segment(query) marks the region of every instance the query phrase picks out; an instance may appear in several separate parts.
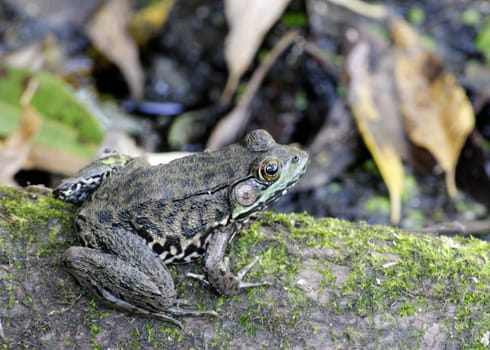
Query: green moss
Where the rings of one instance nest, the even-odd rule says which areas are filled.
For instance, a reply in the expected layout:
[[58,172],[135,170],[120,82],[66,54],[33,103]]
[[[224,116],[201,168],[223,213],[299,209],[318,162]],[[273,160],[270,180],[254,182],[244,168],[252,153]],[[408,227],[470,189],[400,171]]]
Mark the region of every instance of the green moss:
[[[55,229],[46,237],[37,235],[37,227],[46,226],[50,220],[58,220],[63,228],[73,231],[73,217],[74,207],[51,197],[34,193],[24,192],[8,187],[0,187],[0,216],[2,216],[5,230],[15,234],[19,237],[32,237],[33,240],[46,239],[52,244],[57,244],[57,236],[59,229]],[[32,199],[36,199],[35,203]]]
[[[379,329],[374,318],[381,317],[395,329],[405,319],[432,312],[448,317],[439,323],[446,327],[449,338],[461,340],[462,348],[483,348],[481,340],[490,327],[490,248],[488,243],[475,239],[448,238],[414,234],[383,226],[371,226],[365,223],[353,223],[329,218],[317,219],[305,214],[281,214],[265,212],[231,243],[229,254],[234,272],[249,263],[257,254],[259,261],[246,277],[246,281],[268,281],[272,285],[250,289],[234,297],[218,297],[197,281],[183,277],[182,265],[170,266],[180,296],[203,309],[216,309],[220,314],[219,318],[206,318],[207,332],[215,333],[207,344],[214,348],[233,348],[237,337],[253,337],[270,333],[283,342],[274,344],[285,348],[296,346],[297,337],[325,332],[314,320],[323,314],[328,322],[343,322],[348,318],[362,321],[369,327],[371,343],[383,348],[382,333],[387,329]],[[61,241],[60,232],[73,229],[73,207],[48,197],[40,196],[35,205],[31,200],[33,195],[0,187],[1,198],[0,217],[14,237],[1,241],[0,252],[20,270],[28,252],[31,258],[40,259],[59,253],[71,242]],[[186,344],[190,333],[164,322],[136,318],[128,338],[120,345],[129,348],[161,347],[164,340],[166,345]],[[110,332],[109,319],[116,313],[92,299],[88,312],[83,313],[84,326],[92,337],[90,341],[93,348],[107,347],[102,335]],[[356,324],[345,323],[341,333],[332,326],[330,340],[341,347],[349,344],[353,347],[366,346],[366,332]],[[421,324],[408,330],[403,341],[406,348],[418,343],[430,325]],[[21,275],[10,274],[5,279],[9,288],[7,305],[15,306],[15,287]],[[309,292],[297,282],[306,273],[313,274],[317,283]],[[58,219],[60,224],[39,233],[37,228]],[[57,286],[60,298],[71,293],[62,282]],[[36,302],[36,296],[30,293],[21,300],[28,305]],[[197,264],[185,265],[196,273],[203,272]],[[27,236],[27,244],[16,246],[15,241]],[[345,276],[338,275],[340,269]]]
[[[63,226],[66,232],[72,231],[73,226],[71,218],[71,211],[70,206],[44,195],[20,191],[7,187],[0,187],[0,219],[1,230],[8,232],[10,236],[2,236],[0,243],[0,252],[12,265],[16,271],[23,271],[25,267],[25,262],[31,254],[38,260],[58,253],[60,247],[67,244],[66,237],[59,237],[60,230]],[[12,272],[7,279],[7,308],[14,308],[16,301],[17,289],[24,283],[25,276]],[[25,295],[22,301],[23,305],[33,304],[34,295]],[[49,233],[43,231],[48,227],[54,227]],[[54,220],[58,223],[55,225],[47,225]],[[39,286],[44,283],[42,278],[38,282]]]
[[[259,227],[277,225],[284,226],[289,233],[289,237],[295,240],[298,246],[326,249],[334,248],[339,251],[332,257],[332,262],[342,265],[350,266],[350,273],[345,282],[339,288],[339,293],[350,300],[343,306],[336,305],[340,312],[352,311],[363,317],[371,313],[396,309],[399,316],[408,316],[428,311],[433,304],[452,302],[456,308],[456,318],[447,325],[449,333],[462,338],[466,348],[478,347],[484,331],[490,328],[490,316],[487,312],[490,308],[490,248],[488,243],[477,239],[437,237],[417,235],[382,226],[370,226],[365,223],[349,223],[334,219],[314,219],[307,215],[266,213],[250,230],[255,236]],[[269,261],[271,254],[278,259],[265,265],[279,266],[283,265],[294,266],[288,273],[287,282],[292,281],[301,262],[291,260],[287,250],[283,245],[279,248],[269,248],[262,259]],[[292,293],[291,302],[305,306],[304,293]],[[325,275],[325,282],[331,289],[334,278],[328,268],[321,273]],[[430,291],[426,290],[434,281],[436,286]],[[276,273],[280,270],[270,268],[269,272]],[[317,265],[316,270],[323,270]]]
[[94,336],[99,334],[100,332],[100,325],[94,324],[93,324],[89,327],[90,329],[90,331]]
[[167,326],[163,326],[163,324],[159,329],[159,331],[164,334],[165,334],[166,338],[179,342],[183,341],[184,338],[181,330],[177,328],[172,328]]

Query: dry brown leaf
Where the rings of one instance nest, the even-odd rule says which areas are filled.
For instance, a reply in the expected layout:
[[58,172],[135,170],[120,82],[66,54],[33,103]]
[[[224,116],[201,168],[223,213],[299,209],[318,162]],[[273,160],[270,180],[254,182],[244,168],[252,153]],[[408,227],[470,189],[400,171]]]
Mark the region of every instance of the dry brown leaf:
[[239,80],[250,64],[265,35],[281,15],[288,4],[291,0],[277,0],[273,1],[255,0],[225,0],[225,13],[230,29],[225,42],[225,58],[228,68],[229,74],[227,83],[222,95],[222,103],[228,103],[237,88]]
[[390,111],[385,109],[391,105],[378,99],[393,97],[388,70],[381,68],[373,75],[369,70],[370,63],[369,58],[370,49],[367,43],[359,42],[348,55],[346,62],[346,70],[349,76],[348,101],[363,139],[374,159],[389,191],[391,207],[391,223],[398,223],[401,215],[401,194],[403,189],[404,171],[400,153],[404,152],[406,142],[400,133],[401,129],[398,116],[394,110]]
[[404,119],[406,131],[411,141],[429,151],[434,157],[445,172],[447,191],[453,197],[457,191],[455,183],[455,169],[462,148],[469,133],[473,130],[475,121],[474,113],[470,102],[462,88],[451,74],[444,73],[443,68],[438,59],[423,47],[421,38],[407,23],[400,19],[396,19],[390,24],[395,45],[395,60],[394,67],[395,79],[400,100],[400,106]]
[[140,99],[143,95],[144,73],[138,55],[138,50],[133,40],[128,33],[128,24],[130,17],[130,4],[129,0],[106,0],[90,20],[86,27],[86,31],[96,47],[118,66],[125,78],[132,96],[135,99]]
[[35,109],[30,106],[30,101],[32,96],[37,88],[37,80],[31,79],[28,84],[25,92],[22,97],[22,116],[21,121],[16,129],[7,139],[0,148],[0,184],[12,184],[14,175],[23,167],[27,160],[36,134],[40,127],[41,119]]

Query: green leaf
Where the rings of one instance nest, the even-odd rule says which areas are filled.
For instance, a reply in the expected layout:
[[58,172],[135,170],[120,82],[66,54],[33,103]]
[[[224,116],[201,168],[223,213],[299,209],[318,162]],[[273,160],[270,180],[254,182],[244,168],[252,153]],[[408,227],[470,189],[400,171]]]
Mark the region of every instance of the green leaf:
[[0,67],[0,136],[6,137],[12,133],[19,123],[21,118],[21,110],[20,99],[29,78],[33,77],[38,80],[39,85],[31,101],[31,105],[40,115],[42,119],[41,129],[34,139],[34,144],[50,149],[62,150],[67,153],[80,157],[88,159],[93,155],[103,138],[103,131],[101,125],[88,109],[76,96],[70,86],[60,79],[45,72],[33,72],[23,69],[8,67]]

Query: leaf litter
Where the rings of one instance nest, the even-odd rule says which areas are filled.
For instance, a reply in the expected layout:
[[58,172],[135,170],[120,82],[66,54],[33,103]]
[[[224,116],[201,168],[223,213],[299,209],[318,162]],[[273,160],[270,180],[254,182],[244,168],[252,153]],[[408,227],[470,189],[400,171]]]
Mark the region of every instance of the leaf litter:
[[428,150],[435,158],[445,173],[447,192],[454,197],[457,192],[455,181],[455,169],[463,146],[468,136],[475,126],[475,118],[472,106],[464,90],[458,83],[453,75],[445,72],[442,64],[436,56],[425,49],[419,36],[404,20],[396,19],[391,22],[391,30],[395,44],[394,51],[394,72],[397,89],[400,99],[400,107],[403,117],[405,128],[412,142]]
[[[349,103],[359,129],[380,170],[389,190],[392,203],[392,222],[398,222],[400,207],[399,201],[404,176],[401,161],[413,162],[413,146],[428,150],[439,166],[430,170],[434,174],[441,168],[445,173],[448,192],[453,196],[456,192],[454,177],[456,164],[463,145],[474,124],[474,116],[467,98],[453,76],[446,73],[442,63],[423,47],[421,38],[407,25],[408,29],[392,29],[391,36],[394,46],[382,50],[380,62],[372,62],[378,48],[367,40],[367,69],[362,70],[367,82],[355,76],[358,71],[351,69],[348,95]],[[223,96],[230,99],[240,78],[250,65],[265,35],[282,14],[290,1],[266,3],[229,0],[225,4],[227,18],[230,28],[225,46],[225,53],[230,74]],[[215,129],[212,135],[226,135],[216,145],[232,142],[244,129],[250,118],[249,105],[255,82],[251,79],[249,94],[241,97],[235,109]],[[116,16],[106,21],[106,26],[112,22],[117,24],[116,36],[99,39],[105,45],[96,45],[110,57],[113,41],[128,41],[130,46],[124,47],[118,56],[135,57],[134,53],[126,56],[127,48],[134,44],[128,33],[127,1],[117,2],[107,1],[104,6],[118,6],[118,10],[111,10]],[[307,6],[314,2],[321,2],[343,7],[362,16],[379,19],[388,19],[387,7],[370,5],[363,2],[350,0],[342,2],[332,0],[318,1],[307,1]],[[142,90],[142,76],[137,71],[139,62],[135,61],[129,64],[126,58],[127,69],[115,61],[127,79],[133,98],[138,98]],[[414,34],[410,49],[406,50],[400,43],[411,29]],[[167,2],[167,12],[157,22],[165,21],[173,1],[162,1],[159,6]],[[104,10],[102,5],[92,19],[92,23],[97,22],[97,17],[102,16]],[[414,63],[411,56],[416,50],[420,61]],[[393,28],[399,19],[389,18]],[[102,24],[97,31],[104,35],[105,28]],[[213,136],[208,144],[213,145]],[[264,6],[267,10],[257,11]],[[334,70],[338,64],[333,64]]]
[[444,67],[437,57],[423,46],[421,37],[401,18],[390,18],[390,28],[394,44],[391,49],[385,48],[381,49],[372,41],[362,40],[356,44],[347,56],[345,68],[348,75],[348,101],[361,134],[380,171],[390,195],[391,207],[391,223],[398,223],[401,216],[401,195],[403,190],[404,174],[402,160],[413,162],[416,157],[413,153],[413,146],[420,147],[431,154],[445,174],[447,192],[452,196],[456,196],[455,170],[463,146],[468,136],[474,127],[475,119],[471,104],[463,89],[452,75],[444,72]]

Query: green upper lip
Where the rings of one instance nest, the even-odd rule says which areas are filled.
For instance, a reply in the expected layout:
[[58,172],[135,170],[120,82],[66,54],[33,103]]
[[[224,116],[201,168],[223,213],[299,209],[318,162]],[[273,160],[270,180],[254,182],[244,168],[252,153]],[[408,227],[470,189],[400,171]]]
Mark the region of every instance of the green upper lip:
[[297,181],[298,181],[301,176],[305,173],[308,167],[310,160],[310,158],[307,152],[300,150],[298,150],[299,156],[298,155],[299,159],[298,169],[301,169],[295,174],[297,175],[295,179],[293,184]]
[[[296,155],[291,158],[283,170],[284,173],[281,175],[281,179],[278,182],[278,187],[281,187],[286,190],[295,184],[301,177],[306,171],[310,160],[308,153],[304,151],[297,149],[295,151]],[[280,186],[280,183],[285,183],[285,186]],[[296,162],[293,158],[297,159]],[[277,189],[280,190],[280,188]]]
[[309,163],[309,155],[304,151],[297,149],[294,152],[294,153],[283,167],[281,176],[279,180],[271,185],[270,188],[265,190],[264,193],[265,194],[270,191],[274,192],[272,196],[278,195],[275,192],[281,192],[288,189],[294,185],[306,171]]

